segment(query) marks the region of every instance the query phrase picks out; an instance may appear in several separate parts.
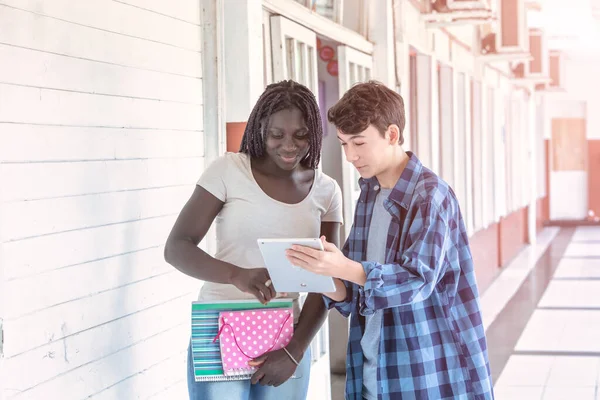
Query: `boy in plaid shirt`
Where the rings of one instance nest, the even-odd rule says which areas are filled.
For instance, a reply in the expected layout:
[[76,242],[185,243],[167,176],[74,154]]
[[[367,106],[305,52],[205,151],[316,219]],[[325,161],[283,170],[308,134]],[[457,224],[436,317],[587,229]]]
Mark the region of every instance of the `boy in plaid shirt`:
[[445,399],[493,400],[493,393],[484,328],[482,324],[478,292],[468,238],[457,199],[449,185],[422,164],[415,155],[402,149],[405,120],[403,99],[397,93],[376,81],[354,85],[328,113],[328,119],[338,129],[338,137],[348,159],[359,171],[361,192],[356,208],[353,227],[342,251],[322,238],[325,248],[323,252],[295,245],[287,254],[293,264],[319,274],[335,277],[336,291],[324,295],[326,305],[351,318],[347,360],[346,399],[399,399],[422,400]]

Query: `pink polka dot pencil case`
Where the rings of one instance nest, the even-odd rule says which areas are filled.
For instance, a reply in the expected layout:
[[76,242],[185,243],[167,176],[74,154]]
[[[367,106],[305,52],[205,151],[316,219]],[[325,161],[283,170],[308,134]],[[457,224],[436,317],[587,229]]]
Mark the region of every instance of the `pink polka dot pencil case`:
[[236,311],[221,312],[219,316],[219,333],[215,339],[219,339],[224,375],[229,376],[252,373],[259,368],[250,366],[248,362],[268,352],[281,349],[289,343],[293,335],[293,312],[291,308]]

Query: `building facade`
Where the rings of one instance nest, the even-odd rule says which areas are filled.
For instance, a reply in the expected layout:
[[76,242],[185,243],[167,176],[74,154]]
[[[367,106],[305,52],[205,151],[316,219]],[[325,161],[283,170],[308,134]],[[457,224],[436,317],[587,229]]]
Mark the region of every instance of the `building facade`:
[[[267,84],[290,78],[309,86],[318,98],[326,125],[321,169],[339,182],[344,194],[345,235],[351,225],[359,178],[344,158],[333,127],[326,123],[326,112],[353,84],[374,78],[400,93],[405,100],[407,116],[404,146],[454,187],[467,223],[481,292],[506,264],[535,239],[545,219],[583,219],[591,208],[600,213],[600,197],[589,168],[600,152],[596,116],[587,114],[592,100],[585,82],[569,79],[586,71],[571,69],[562,53],[551,53],[542,34],[528,25],[527,14],[536,11],[536,2],[525,0],[446,0],[444,9],[423,0],[179,0],[170,1],[98,0],[88,2],[0,0],[0,270],[0,317],[3,321],[4,341],[0,363],[0,399],[185,399],[185,353],[189,332],[189,302],[195,298],[201,283],[187,278],[162,261],[162,250],[169,230],[205,165],[226,151],[237,151],[251,109]],[[344,374],[347,322],[334,313],[314,341],[310,399],[330,399],[331,373]],[[215,248],[212,234],[201,244],[209,251]]]

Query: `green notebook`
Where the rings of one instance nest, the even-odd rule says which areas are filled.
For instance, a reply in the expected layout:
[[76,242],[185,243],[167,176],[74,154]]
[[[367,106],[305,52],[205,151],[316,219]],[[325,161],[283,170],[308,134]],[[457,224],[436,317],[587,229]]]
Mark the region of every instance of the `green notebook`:
[[251,379],[252,374],[245,375],[227,376],[223,375],[219,340],[213,341],[218,334],[219,324],[218,320],[220,312],[257,309],[290,308],[293,303],[293,299],[275,299],[264,305],[255,300],[211,301],[198,301],[192,303],[191,322],[191,345],[195,382],[208,381],[225,381]]

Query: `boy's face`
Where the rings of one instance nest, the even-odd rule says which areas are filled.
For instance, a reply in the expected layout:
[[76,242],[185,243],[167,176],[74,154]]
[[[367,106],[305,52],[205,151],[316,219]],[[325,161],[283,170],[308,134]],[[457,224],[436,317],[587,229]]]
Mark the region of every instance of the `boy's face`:
[[360,133],[355,135],[342,133],[338,129],[338,138],[344,150],[347,161],[351,162],[363,178],[367,179],[376,176],[389,169],[394,159],[398,147],[398,133],[389,127],[385,134],[385,138],[374,125],[370,125],[367,129]]

